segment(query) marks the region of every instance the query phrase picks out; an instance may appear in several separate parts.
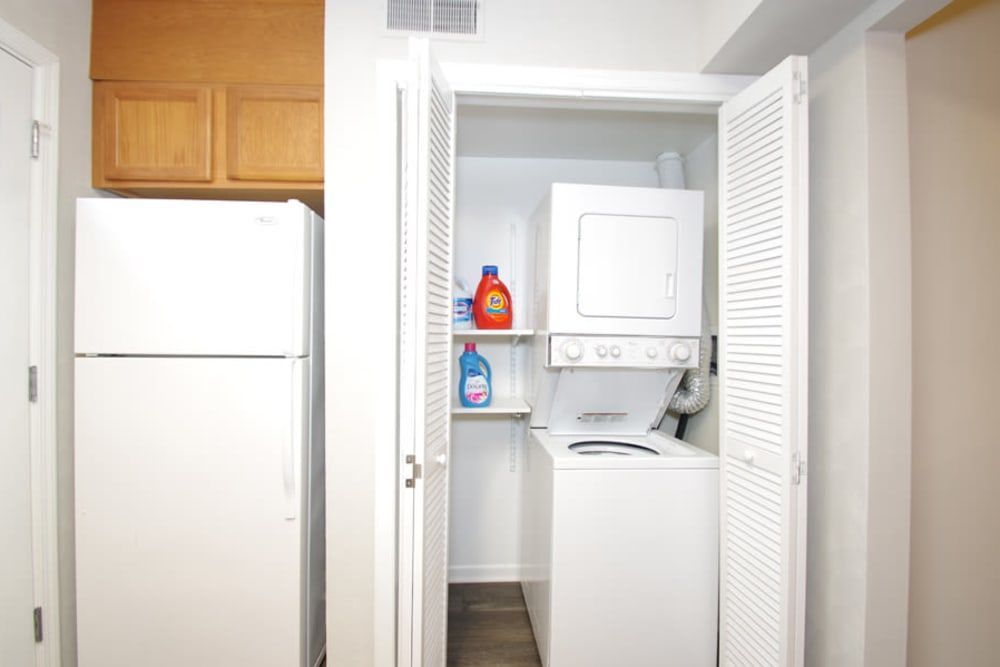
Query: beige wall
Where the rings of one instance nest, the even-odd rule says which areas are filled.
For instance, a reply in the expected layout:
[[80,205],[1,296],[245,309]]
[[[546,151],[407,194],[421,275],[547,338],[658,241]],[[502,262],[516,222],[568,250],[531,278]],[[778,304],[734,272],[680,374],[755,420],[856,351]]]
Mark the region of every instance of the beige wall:
[[819,667],[861,665],[891,667],[904,665],[906,644],[910,429],[910,274],[904,37],[899,33],[874,30],[882,18],[900,4],[891,0],[876,4],[810,56],[810,344],[806,664]]
[[909,664],[914,666],[963,665],[971,667],[997,664],[1000,654],[1000,569],[996,566],[1000,549],[1000,484],[1000,409],[994,404],[1000,353],[994,339],[1000,329],[1000,71],[1000,0],[959,0],[909,35],[906,43],[911,147],[913,287],[913,452]]
[[95,193],[90,188],[91,130],[91,87],[88,75],[91,0],[0,0],[0,17],[54,53],[60,60],[57,295],[58,303],[57,339],[59,511],[61,618],[63,667],[73,667],[76,663],[74,550],[73,534],[72,369],[73,276],[75,199],[80,196],[91,196]]

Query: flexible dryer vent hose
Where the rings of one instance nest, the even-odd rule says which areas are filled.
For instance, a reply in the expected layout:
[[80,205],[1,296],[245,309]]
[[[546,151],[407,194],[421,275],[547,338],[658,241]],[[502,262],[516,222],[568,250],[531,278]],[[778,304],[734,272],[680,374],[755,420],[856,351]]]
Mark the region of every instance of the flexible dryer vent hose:
[[[703,308],[698,368],[686,370],[679,388],[671,399],[668,408],[672,412],[683,415],[697,413],[707,406],[710,396],[709,378],[712,346],[707,310]],[[665,152],[656,157],[656,169],[660,186],[665,188],[686,189],[686,184],[684,170],[683,157],[675,152]]]
[[668,409],[675,413],[685,415],[697,413],[706,407],[710,398],[710,370],[712,341],[707,314],[703,311],[699,352],[698,367],[686,371],[682,379],[680,386],[671,399]]

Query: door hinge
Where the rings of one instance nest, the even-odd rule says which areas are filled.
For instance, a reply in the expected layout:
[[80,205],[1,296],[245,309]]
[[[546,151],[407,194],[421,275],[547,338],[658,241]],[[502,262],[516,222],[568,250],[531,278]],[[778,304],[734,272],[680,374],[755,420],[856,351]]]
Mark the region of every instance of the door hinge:
[[31,158],[38,159],[40,155],[40,144],[41,122],[37,120],[33,120],[31,128]]
[[405,459],[406,464],[412,466],[412,476],[405,480],[405,488],[414,488],[417,480],[421,479],[422,475],[422,466],[416,462],[416,458],[415,455],[407,455]]
[[801,458],[799,452],[795,452],[792,456],[791,464],[792,468],[791,472],[793,485],[800,485],[802,477],[806,476],[807,472],[806,461]]
[[28,398],[29,402],[37,402],[38,396],[38,371],[37,366],[33,365],[28,368]]
[[793,94],[794,102],[798,104],[806,100],[807,96],[807,82],[801,72],[793,72]]
[[36,607],[33,611],[34,640],[37,644],[43,641],[43,628],[42,607]]

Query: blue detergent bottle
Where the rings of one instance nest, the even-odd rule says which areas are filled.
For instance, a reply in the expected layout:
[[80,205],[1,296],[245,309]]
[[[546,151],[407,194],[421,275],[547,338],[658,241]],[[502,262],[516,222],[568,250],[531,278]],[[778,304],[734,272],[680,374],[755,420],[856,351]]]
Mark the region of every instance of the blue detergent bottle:
[[459,382],[459,396],[462,406],[472,408],[489,406],[492,398],[492,388],[491,383],[492,373],[490,365],[484,357],[476,352],[476,343],[465,343],[464,351],[459,360],[460,373]]

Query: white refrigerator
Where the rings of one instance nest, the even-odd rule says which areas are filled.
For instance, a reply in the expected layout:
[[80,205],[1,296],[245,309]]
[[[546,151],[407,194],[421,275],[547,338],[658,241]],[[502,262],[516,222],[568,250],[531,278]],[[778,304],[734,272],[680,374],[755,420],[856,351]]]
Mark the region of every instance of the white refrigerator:
[[75,321],[75,488],[78,643],[79,667],[314,667],[325,647],[324,504],[322,302],[322,219],[299,202],[275,203],[81,198],[77,205]]

